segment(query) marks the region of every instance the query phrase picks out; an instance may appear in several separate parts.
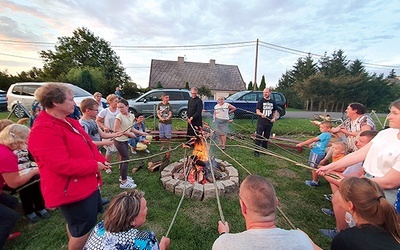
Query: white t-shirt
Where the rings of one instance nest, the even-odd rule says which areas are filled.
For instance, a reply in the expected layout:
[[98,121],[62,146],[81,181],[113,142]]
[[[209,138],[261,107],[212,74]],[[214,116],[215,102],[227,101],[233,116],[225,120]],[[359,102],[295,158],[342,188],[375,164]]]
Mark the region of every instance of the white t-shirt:
[[363,165],[365,172],[366,172],[376,177],[382,177],[392,168],[395,170],[400,172],[400,141],[397,137],[398,132],[399,134],[399,129],[388,128],[378,133],[372,141],[372,145],[368,152],[365,160]]
[[224,103],[223,105],[216,104],[214,108],[215,116],[218,119],[225,120],[229,120],[229,105],[228,103]]
[[114,130],[114,124],[116,116],[120,113],[118,109],[117,108],[115,112],[113,112],[108,108],[104,108],[106,109],[101,110],[97,117],[99,117],[104,119],[104,125],[109,128],[109,129]]
[[270,229],[252,229],[239,233],[234,234],[228,233],[222,235],[217,238],[213,245],[212,250],[223,250],[227,249],[232,250],[245,250],[250,249],[254,250],[273,249],[300,250],[314,249],[310,239],[302,232],[298,230],[286,230],[278,228],[272,228]]

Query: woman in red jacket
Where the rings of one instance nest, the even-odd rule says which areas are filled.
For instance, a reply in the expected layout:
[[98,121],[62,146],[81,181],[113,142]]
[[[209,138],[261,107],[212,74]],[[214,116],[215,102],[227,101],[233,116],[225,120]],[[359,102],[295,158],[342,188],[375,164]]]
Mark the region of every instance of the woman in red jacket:
[[41,187],[46,206],[52,208],[59,207],[66,220],[69,243],[68,249],[82,249],[91,230],[97,221],[97,214],[102,210],[101,197],[98,189],[101,184],[100,171],[108,169],[108,164],[77,120],[66,117],[73,112],[75,103],[73,92],[65,83],[48,83],[36,90],[35,97],[45,109],[38,115],[29,136],[28,147],[39,167],[41,179]]

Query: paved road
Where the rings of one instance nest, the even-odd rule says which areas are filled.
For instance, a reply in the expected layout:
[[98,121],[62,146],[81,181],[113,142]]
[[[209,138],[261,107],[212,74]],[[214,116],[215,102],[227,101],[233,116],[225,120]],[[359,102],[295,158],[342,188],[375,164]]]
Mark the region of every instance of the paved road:
[[[323,115],[324,113],[325,112],[307,111],[287,111],[285,116],[282,118],[304,118],[313,119],[313,115],[315,114],[319,114]],[[328,114],[333,118],[341,118],[343,114],[340,112],[329,112]]]
[[[324,113],[325,112],[309,111],[287,111],[285,116],[282,118],[302,118],[313,119],[313,115],[315,114],[319,114],[323,115]],[[342,118],[343,114],[340,112],[327,112],[331,117],[332,118]],[[380,117],[384,117],[388,114],[384,114],[378,113],[380,114],[376,114]]]

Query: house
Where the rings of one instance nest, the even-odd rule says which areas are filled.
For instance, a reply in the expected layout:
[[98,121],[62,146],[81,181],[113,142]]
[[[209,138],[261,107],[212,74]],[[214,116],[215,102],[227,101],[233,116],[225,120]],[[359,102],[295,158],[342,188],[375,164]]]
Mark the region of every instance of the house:
[[183,57],[178,57],[177,61],[156,60],[152,58],[149,82],[149,88],[156,88],[159,82],[165,88],[184,88],[187,81],[190,87],[195,87],[199,88],[205,86],[212,91],[211,93],[214,98],[221,95],[226,97],[238,91],[246,90],[246,85],[239,70],[238,66],[234,65],[228,65],[216,64],[212,58],[209,63],[185,62]]

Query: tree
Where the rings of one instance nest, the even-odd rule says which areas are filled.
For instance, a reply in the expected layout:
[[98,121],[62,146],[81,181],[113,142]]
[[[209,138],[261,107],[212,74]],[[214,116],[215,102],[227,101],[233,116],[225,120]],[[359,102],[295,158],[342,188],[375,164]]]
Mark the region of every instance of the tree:
[[[122,90],[122,96],[126,99],[130,99],[139,97],[139,90],[136,83],[132,82],[127,82],[124,84],[124,88]],[[147,92],[149,90],[147,90],[143,92]]]
[[130,77],[126,73],[118,56],[111,48],[109,43],[103,39],[96,36],[86,28],[79,28],[74,31],[72,37],[58,37],[58,45],[55,46],[55,50],[54,52],[50,50],[39,52],[44,61],[44,74],[47,80],[58,80],[65,79],[69,71],[73,68],[81,68],[88,67],[101,69],[107,85],[110,85],[110,89],[113,90],[117,86],[123,86],[126,82],[130,81]]
[[83,70],[81,74],[79,79],[79,83],[78,86],[80,86],[84,89],[91,93],[97,92],[96,91],[92,77],[90,73],[86,68],[85,70]]
[[248,85],[247,90],[253,90],[253,84],[251,80]]
[[156,88],[163,88],[163,87],[160,81],[158,81],[157,84]]
[[[111,88],[107,83],[103,72],[101,68],[84,67],[84,68],[71,68],[65,77],[66,79],[65,81],[76,85],[92,93],[96,92],[100,92],[105,95],[109,93],[113,93],[115,91],[115,87]],[[86,81],[90,78],[91,83]],[[83,83],[83,78],[85,80]]]
[[203,85],[204,86],[201,86],[198,90],[198,94],[204,96],[210,97],[211,95],[211,91],[208,87]]
[[2,70],[4,71],[0,71],[0,89],[7,91],[7,90],[11,84],[15,83],[17,81],[16,77],[13,76],[9,74],[7,70]]
[[264,90],[266,87],[265,76],[263,75],[261,79],[261,82],[258,89],[260,90]]
[[330,78],[343,75],[347,75],[350,73],[349,72],[347,68],[349,61],[347,60],[343,50],[333,51],[332,57],[323,57],[319,62],[320,66],[319,69],[323,74],[329,78]]
[[387,77],[388,78],[396,78],[396,73],[394,69],[392,69]]
[[190,90],[189,85],[189,83],[187,82],[185,82],[185,89],[186,89]]

